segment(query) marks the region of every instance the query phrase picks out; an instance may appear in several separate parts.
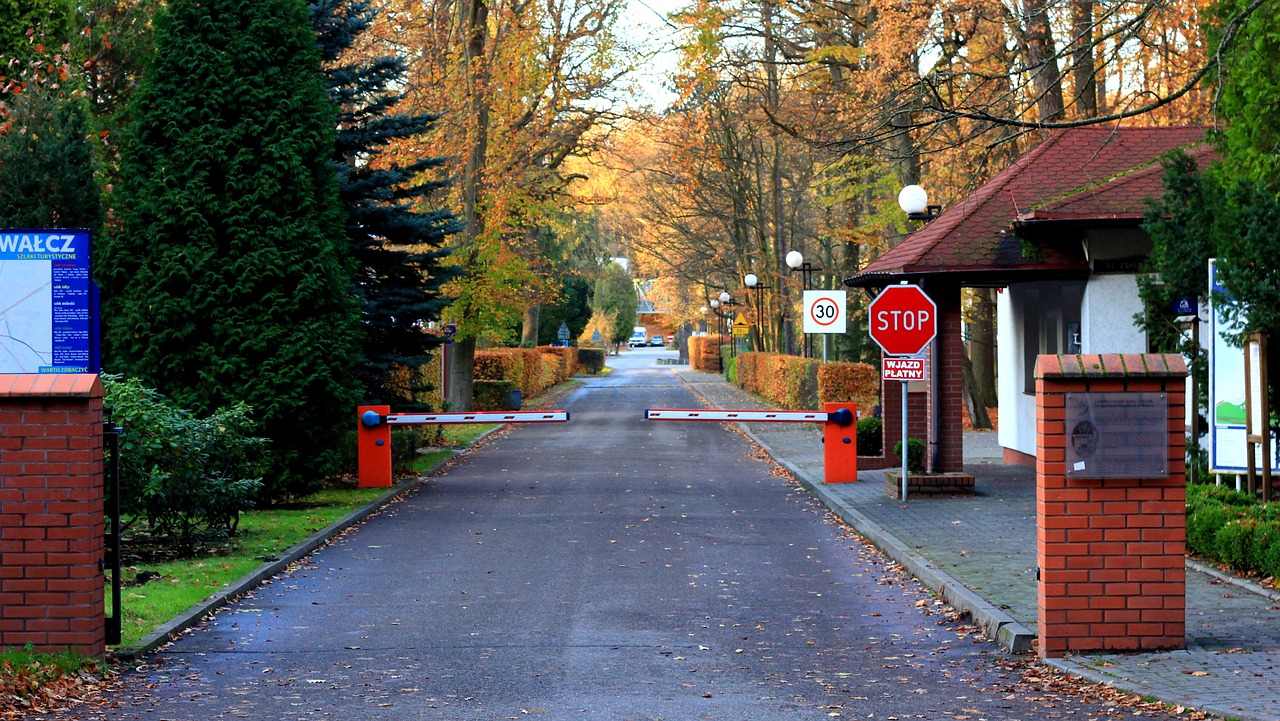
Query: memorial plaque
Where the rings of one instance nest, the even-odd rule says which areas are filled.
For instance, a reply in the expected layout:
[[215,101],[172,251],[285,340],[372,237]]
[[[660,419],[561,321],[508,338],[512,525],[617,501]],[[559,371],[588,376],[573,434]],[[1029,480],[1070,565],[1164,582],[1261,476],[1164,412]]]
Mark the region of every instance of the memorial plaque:
[[1167,399],[1165,393],[1113,392],[1069,393],[1065,396],[1066,474],[1067,478],[1162,478],[1168,476],[1168,414]]

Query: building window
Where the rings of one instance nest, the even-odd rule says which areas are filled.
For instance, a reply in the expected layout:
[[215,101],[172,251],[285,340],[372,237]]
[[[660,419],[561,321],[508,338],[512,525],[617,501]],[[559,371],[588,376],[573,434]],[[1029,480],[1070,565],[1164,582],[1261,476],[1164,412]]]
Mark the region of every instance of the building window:
[[1020,286],[1018,295],[1022,301],[1023,333],[1023,393],[1035,394],[1035,366],[1038,354],[1064,354],[1081,352],[1080,344],[1081,332],[1081,308],[1085,283],[1078,281],[1041,281]]

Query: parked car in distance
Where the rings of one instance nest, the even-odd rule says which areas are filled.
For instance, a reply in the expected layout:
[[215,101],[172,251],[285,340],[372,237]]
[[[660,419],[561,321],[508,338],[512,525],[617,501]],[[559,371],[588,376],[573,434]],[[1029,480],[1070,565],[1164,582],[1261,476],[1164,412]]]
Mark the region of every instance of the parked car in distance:
[[661,347],[665,345],[665,342],[663,336],[659,334],[653,334],[649,341],[649,346],[654,346]]
[[633,329],[633,333],[628,342],[628,346],[631,348],[643,347],[647,345],[647,330],[643,327],[638,326]]

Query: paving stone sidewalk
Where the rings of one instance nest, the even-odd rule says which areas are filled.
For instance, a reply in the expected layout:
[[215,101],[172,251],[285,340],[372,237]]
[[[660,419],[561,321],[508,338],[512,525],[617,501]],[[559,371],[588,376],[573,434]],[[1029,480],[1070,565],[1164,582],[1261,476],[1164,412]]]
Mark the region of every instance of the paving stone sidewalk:
[[[742,428],[842,518],[958,608],[970,611],[1007,648],[1019,651],[1030,649],[1037,620],[1036,579],[1035,471],[1003,464],[993,433],[965,433],[965,469],[977,477],[973,498],[910,500],[905,504],[884,493],[884,471],[862,471],[858,483],[823,485],[821,430],[817,424],[745,423]],[[1280,721],[1280,596],[1189,562],[1187,578],[1187,651],[1073,656],[1047,662],[1065,671],[1159,700],[1245,721]],[[768,407],[760,399],[725,382],[721,376],[680,367],[672,370],[713,407],[750,409]]]

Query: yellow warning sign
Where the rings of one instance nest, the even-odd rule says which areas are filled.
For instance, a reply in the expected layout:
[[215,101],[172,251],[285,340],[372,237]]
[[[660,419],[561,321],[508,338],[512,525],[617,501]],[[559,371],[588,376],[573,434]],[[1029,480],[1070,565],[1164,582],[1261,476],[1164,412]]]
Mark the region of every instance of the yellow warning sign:
[[735,337],[745,337],[749,335],[749,326],[744,317],[738,315],[732,326],[732,335]]

